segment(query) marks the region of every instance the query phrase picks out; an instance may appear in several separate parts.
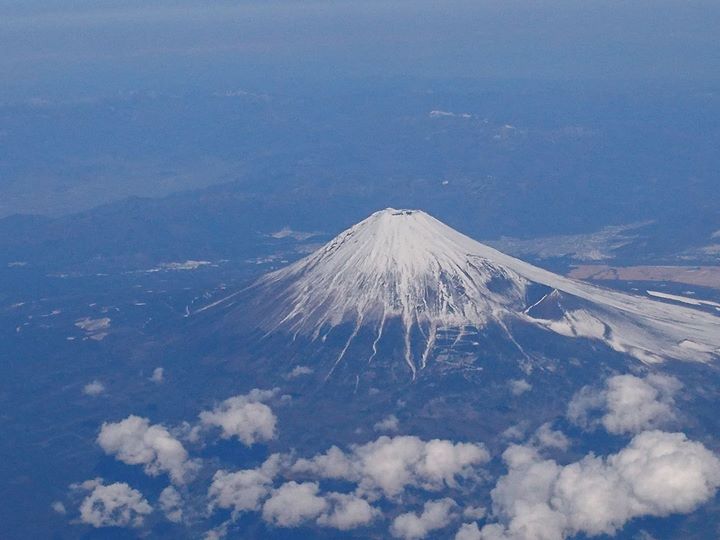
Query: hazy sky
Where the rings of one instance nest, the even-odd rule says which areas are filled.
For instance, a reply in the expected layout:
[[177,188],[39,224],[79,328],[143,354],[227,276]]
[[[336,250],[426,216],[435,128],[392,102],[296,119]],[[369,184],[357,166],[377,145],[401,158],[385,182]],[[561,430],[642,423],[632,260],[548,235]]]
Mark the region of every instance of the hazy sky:
[[109,93],[131,89],[215,88],[267,77],[442,77],[553,79],[661,79],[717,81],[720,70],[720,2],[714,1],[641,0],[637,1],[549,0],[455,1],[240,1],[125,1],[0,0],[0,99],[60,94]]

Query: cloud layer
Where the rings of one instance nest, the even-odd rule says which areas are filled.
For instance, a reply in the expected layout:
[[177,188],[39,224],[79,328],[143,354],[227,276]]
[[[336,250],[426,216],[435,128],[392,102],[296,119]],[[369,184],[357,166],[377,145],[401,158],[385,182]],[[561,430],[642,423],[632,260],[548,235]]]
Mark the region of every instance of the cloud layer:
[[228,398],[210,411],[204,411],[200,413],[200,420],[203,425],[211,427],[217,427],[221,429],[221,436],[228,439],[234,437],[238,439],[245,445],[250,446],[258,442],[273,440],[277,435],[276,427],[277,423],[277,418],[270,407],[263,402],[272,398],[278,393],[277,389],[267,391],[256,389],[247,394]]
[[417,540],[425,538],[433,531],[446,527],[453,520],[453,511],[456,506],[455,500],[449,498],[445,498],[435,501],[429,501],[424,504],[423,510],[419,515],[411,512],[401,514],[394,519],[391,525],[390,531],[393,536],[405,540]]
[[[473,481],[479,476],[480,466],[489,460],[489,454],[481,443],[456,443],[446,440],[424,441],[416,437],[393,437],[381,436],[377,440],[353,447],[347,452],[334,447],[309,459],[295,459],[290,455],[273,454],[258,468],[231,472],[222,470],[215,473],[208,495],[210,512],[219,509],[231,510],[231,520],[236,520],[243,512],[260,512],[263,520],[277,527],[294,527],[310,523],[323,527],[345,530],[366,526],[383,516],[372,503],[382,496],[399,503],[407,487],[429,491],[460,487],[462,480]],[[453,499],[441,499],[426,506],[419,515],[412,513],[400,514],[393,523],[394,535],[403,538],[422,538],[429,532],[447,525],[457,506]],[[356,484],[353,493],[323,492],[320,482],[324,479],[343,480]],[[470,507],[470,514],[477,517],[479,509]]]
[[83,388],[83,394],[86,395],[95,397],[100,395],[105,392],[105,387],[103,383],[97,380],[94,380],[87,384]]
[[331,493],[326,496],[328,503],[328,509],[318,517],[317,524],[321,526],[334,528],[340,530],[348,530],[368,525],[373,521],[381,516],[381,512],[377,509],[373,507],[365,500],[353,494]]
[[[141,465],[151,477],[167,472],[173,484],[161,491],[156,504],[170,522],[189,523],[185,510],[196,516],[198,505],[206,505],[206,517],[225,510],[230,517],[209,532],[207,538],[223,538],[244,512],[255,512],[270,526],[284,528],[303,526],[327,527],[342,531],[368,526],[384,518],[379,506],[390,508],[389,534],[403,540],[420,540],[453,523],[461,523],[455,540],[563,540],[575,535],[613,535],[635,517],[689,513],[714,496],[720,486],[720,459],[702,444],[688,440],[684,434],[650,429],[675,419],[674,396],[682,385],[673,377],[621,375],[609,378],[601,388],[584,388],[572,399],[567,416],[576,424],[589,429],[601,425],[612,434],[633,433],[634,438],[618,452],[601,458],[592,453],[566,466],[545,457],[547,451],[565,452],[571,441],[548,422],[528,434],[525,444],[511,444],[502,455],[508,469],[491,491],[493,521],[481,527],[477,521],[486,517],[486,509],[477,505],[488,493],[479,489],[490,455],[482,443],[383,435],[374,440],[342,449],[336,446],[308,458],[297,458],[294,452],[273,454],[256,468],[215,471],[205,497],[192,495],[195,487],[184,485],[194,480],[201,463],[192,460],[178,438],[200,444],[199,435],[217,427],[224,438],[236,438],[247,446],[277,437],[277,419],[266,402],[276,397],[279,390],[257,390],[230,398],[200,414],[200,422],[172,432],[137,415],[102,425],[97,441],[103,450],[124,463]],[[78,486],[87,493],[79,506],[80,521],[96,527],[140,527],[153,509],[140,492],[121,482],[106,485],[98,478]],[[374,426],[378,430],[397,430],[397,418],[390,415]],[[416,504],[422,491],[425,495],[423,507],[409,512],[406,503]],[[452,497],[427,500],[428,493],[441,497],[452,489]],[[517,431],[528,432],[528,421]]]
[[347,453],[334,446],[327,451],[312,458],[298,460],[293,467],[293,472],[309,474],[321,478],[342,479],[358,483],[360,492],[367,493],[378,492],[388,497],[398,497],[407,486],[417,487],[434,492],[445,487],[456,487],[459,479],[477,476],[477,467],[487,462],[490,456],[482,443],[456,443],[446,440],[425,441],[413,436],[401,436],[393,437],[381,436],[375,441],[351,447],[351,451]]
[[[532,447],[513,445],[502,455],[508,466],[508,474],[501,477],[491,494],[494,512],[501,522],[483,527],[478,538],[485,540],[560,540],[579,533],[591,535],[613,534],[630,520],[640,516],[665,516],[675,513],[689,513],[714,496],[720,484],[720,460],[700,443],[689,441],[684,434],[655,431],[646,431],[634,437],[626,448],[605,458],[589,455],[579,461],[563,466],[552,460],[543,460]],[[470,540],[472,531],[465,528],[462,538]]]
[[174,523],[180,523],[183,519],[183,503],[182,496],[174,486],[169,486],[160,493],[158,501],[165,516],[168,520]]
[[143,465],[146,473],[152,476],[156,476],[162,473],[168,473],[174,483],[182,484],[191,476],[197,467],[196,463],[190,460],[187,452],[181,443],[171,435],[167,429],[160,425],[150,425],[148,419],[132,415],[119,422],[113,423],[104,423],[97,438],[97,442],[106,453],[115,456],[118,460],[131,465]]
[[247,511],[257,511],[261,509],[262,503],[272,490],[274,477],[279,473],[281,456],[275,453],[265,461],[262,466],[256,469],[249,469],[232,472],[222,470],[215,473],[208,494],[210,502],[209,507],[211,511],[216,507],[226,509],[231,509],[234,516]]
[[[674,396],[681,387],[681,383],[673,377],[657,374],[651,374],[643,379],[632,375],[619,375],[608,378],[603,388],[584,387],[571,401],[568,408],[568,419],[582,427],[591,428],[599,422],[609,433],[616,434],[634,433],[663,426],[675,419]],[[596,418],[597,413],[602,414],[601,418]]]
[[303,482],[289,481],[272,490],[272,494],[262,506],[262,518],[267,522],[279,527],[295,527],[313,520],[319,526],[335,528],[341,530],[348,530],[367,525],[379,516],[380,512],[374,508],[365,500],[355,495],[332,492],[324,495],[320,494],[320,485],[316,482]]
[[139,527],[143,525],[144,517],[152,512],[152,508],[142,494],[125,483],[116,483],[104,485],[100,479],[85,482],[78,487],[91,491],[80,504],[80,521],[97,528],[106,527]]

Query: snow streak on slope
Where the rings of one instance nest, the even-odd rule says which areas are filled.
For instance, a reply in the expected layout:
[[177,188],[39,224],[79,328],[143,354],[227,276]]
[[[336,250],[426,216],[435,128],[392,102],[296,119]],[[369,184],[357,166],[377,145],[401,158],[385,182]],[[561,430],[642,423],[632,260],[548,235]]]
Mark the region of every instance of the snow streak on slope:
[[[617,351],[629,354],[645,362],[655,362],[667,358],[706,361],[720,353],[720,318],[691,309],[605,289],[557,275],[516,259],[475,241],[421,211],[387,209],[376,213],[342,233],[315,253],[283,269],[264,276],[253,287],[267,299],[269,314],[261,324],[270,331],[281,329],[317,338],[342,323],[350,323],[354,328],[339,362],[361,326],[370,325],[381,336],[385,325],[392,318],[401,319],[405,334],[405,359],[413,373],[427,362],[438,329],[473,327],[482,328],[493,323],[509,332],[507,323],[521,321],[568,337],[583,337],[602,341]],[[426,338],[425,349],[414,354],[410,349],[412,328],[418,328]],[[550,292],[539,301],[532,304],[528,301],[528,289],[535,284],[547,287]],[[545,319],[538,315],[543,305],[552,305],[554,315]]]

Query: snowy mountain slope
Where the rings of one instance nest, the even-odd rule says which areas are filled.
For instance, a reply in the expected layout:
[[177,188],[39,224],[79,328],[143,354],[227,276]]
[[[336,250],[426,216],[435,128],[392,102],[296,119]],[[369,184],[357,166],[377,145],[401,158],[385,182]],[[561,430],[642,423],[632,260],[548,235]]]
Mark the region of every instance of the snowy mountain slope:
[[[649,363],[670,359],[706,361],[720,355],[720,318],[695,310],[609,290],[560,276],[514,258],[473,240],[421,211],[388,209],[376,213],[342,233],[313,254],[287,267],[264,276],[248,290],[264,307],[258,315],[258,325],[268,332],[281,330],[321,340],[337,326],[349,324],[354,328],[338,358],[338,363],[362,326],[373,328],[377,339],[372,345],[373,355],[390,319],[399,319],[404,330],[405,361],[414,374],[425,365],[432,352],[438,333],[449,329],[482,328],[497,324],[514,343],[509,323],[525,323],[566,337],[596,339],[613,349]],[[414,329],[422,332],[423,350],[412,351],[411,336]],[[225,302],[228,297],[206,308]]]

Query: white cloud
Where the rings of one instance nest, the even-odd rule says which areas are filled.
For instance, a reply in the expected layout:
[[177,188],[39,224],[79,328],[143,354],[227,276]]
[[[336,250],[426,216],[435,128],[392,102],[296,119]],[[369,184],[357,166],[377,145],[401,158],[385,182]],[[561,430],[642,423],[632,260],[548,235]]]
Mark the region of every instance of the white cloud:
[[108,485],[96,483],[91,492],[82,502],[80,506],[80,521],[98,528],[103,527],[140,527],[143,523],[144,517],[152,512],[152,508],[142,494],[125,483],[116,483]]
[[375,424],[374,425],[374,430],[377,431],[392,432],[396,432],[399,428],[399,420],[395,415],[391,414]]
[[176,438],[191,443],[198,443],[201,438],[203,425],[199,424],[194,425],[184,420],[182,423],[172,428],[172,433]]
[[298,365],[287,375],[287,378],[291,378],[290,379],[299,377],[311,374],[315,371],[311,368],[306,366]]
[[481,519],[485,517],[487,513],[487,508],[480,506],[475,507],[473,506],[466,506],[463,510],[463,517],[470,519],[477,520]]
[[435,501],[429,501],[424,504],[423,512],[419,515],[411,512],[402,514],[398,516],[393,520],[390,530],[392,536],[406,540],[415,540],[424,538],[431,532],[446,527],[453,520],[453,511],[456,505],[455,501],[449,498],[445,498]]
[[566,416],[573,423],[585,429],[593,429],[599,421],[592,416],[606,407],[606,388],[600,389],[589,386],[584,386],[574,395],[569,404]]
[[274,439],[276,435],[276,429],[277,419],[271,408],[262,402],[272,398],[278,393],[277,389],[266,391],[254,389],[249,394],[232,397],[227,399],[210,411],[204,411],[199,414],[202,425],[220,427],[223,438],[229,438],[236,437],[246,445],[250,446],[255,443]]
[[433,491],[439,490],[446,486],[453,487],[457,486],[457,477],[472,478],[478,474],[477,467],[489,461],[489,455],[483,444],[467,443],[455,443],[451,441],[435,439],[427,442],[413,436],[401,436],[393,437],[381,436],[375,441],[352,447],[348,454],[336,447],[331,447],[326,453],[317,455],[311,459],[300,459],[293,466],[293,472],[309,474],[322,478],[345,479],[359,484],[360,493],[380,491],[389,497],[399,496],[407,485]]
[[83,394],[90,396],[96,396],[100,395],[105,392],[105,387],[103,383],[97,380],[93,380],[93,381],[87,384],[83,388]]
[[203,540],[221,540],[227,537],[229,527],[231,523],[230,521],[225,521],[216,527],[206,532],[203,537]]
[[658,428],[675,419],[674,395],[681,387],[681,383],[673,377],[657,374],[651,374],[643,379],[632,375],[621,375],[610,377],[602,389],[584,388],[574,396],[568,408],[568,418],[576,424],[589,429],[596,423],[592,413],[605,412],[599,421],[610,434],[637,433],[647,429]]
[[98,341],[102,341],[108,334],[107,330],[111,324],[111,319],[106,317],[97,319],[93,319],[86,317],[87,318],[80,319],[75,322],[75,326],[83,330],[89,338]]
[[189,460],[187,452],[181,443],[170,434],[166,428],[161,425],[150,425],[148,419],[132,415],[121,421],[114,423],[104,423],[97,438],[97,442],[107,455],[115,455],[118,460],[131,465],[144,465],[145,472],[152,476],[156,476],[163,472],[168,473],[174,483],[183,483],[193,474],[197,467],[196,462]]
[[61,501],[54,501],[51,505],[52,510],[57,513],[63,515],[67,513],[65,506]]
[[320,494],[318,484],[310,482],[303,483],[287,482],[277,489],[273,489],[273,483],[280,471],[287,468],[287,456],[273,454],[258,468],[233,472],[219,471],[214,475],[212,484],[208,493],[210,513],[216,508],[231,509],[233,521],[243,512],[262,510],[264,520],[282,527],[293,527],[314,519],[319,526],[347,530],[369,524],[380,515],[379,511],[371,506],[367,501],[356,495],[331,492],[324,495]]
[[164,368],[162,367],[158,367],[153,370],[152,376],[150,378],[151,381],[156,383],[159,384],[163,382],[164,380]]
[[181,523],[183,518],[182,497],[176,488],[172,486],[167,486],[160,494],[158,501],[163,512],[168,520],[175,523]]
[[280,527],[295,527],[306,521],[319,517],[328,507],[328,502],[322,497],[318,495],[319,489],[319,484],[314,482],[299,483],[291,481],[284,484],[277,489],[273,490],[272,495],[263,505],[262,514],[263,519],[268,522]]
[[215,473],[208,495],[210,502],[210,510],[216,507],[232,510],[234,516],[243,512],[260,510],[263,501],[270,493],[273,481],[279,470],[281,459],[280,454],[273,454],[258,469],[250,469],[233,472],[219,471]]
[[563,466],[551,460],[543,460],[532,447],[512,446],[502,455],[509,469],[492,491],[493,508],[502,523],[484,526],[480,532],[482,540],[560,540],[582,532],[588,535],[613,534],[630,520],[642,516],[665,516],[675,513],[688,513],[714,496],[720,484],[720,459],[698,442],[689,441],[684,434],[647,431],[635,436],[626,448],[604,458],[591,454],[579,461]]
[[526,421],[522,421],[519,423],[511,426],[504,430],[501,434],[501,438],[508,440],[518,440],[524,438],[529,427],[528,422]]
[[301,458],[292,467],[292,471],[300,473],[306,473],[323,478],[348,479],[348,480],[357,479],[357,473],[350,457],[343,452],[340,448],[333,446],[323,454],[319,454],[310,459]]
[[481,533],[477,523],[475,521],[471,523],[464,523],[457,532],[455,536],[455,540],[481,540]]
[[567,437],[561,432],[557,430],[553,430],[550,422],[543,424],[537,429],[532,438],[532,444],[539,448],[551,448],[561,450],[563,451],[568,449],[570,443]]
[[93,479],[86,480],[80,483],[74,483],[69,486],[73,490],[77,490],[92,491],[94,488],[103,484],[103,478],[97,477]]
[[317,524],[322,526],[329,527],[341,530],[347,530],[368,525],[378,517],[380,516],[380,511],[373,507],[365,500],[355,495],[350,494],[330,493],[326,498],[329,504],[329,509],[319,516],[317,520]]
[[514,396],[518,396],[532,389],[532,385],[522,378],[517,380],[510,380],[509,383],[511,392]]

